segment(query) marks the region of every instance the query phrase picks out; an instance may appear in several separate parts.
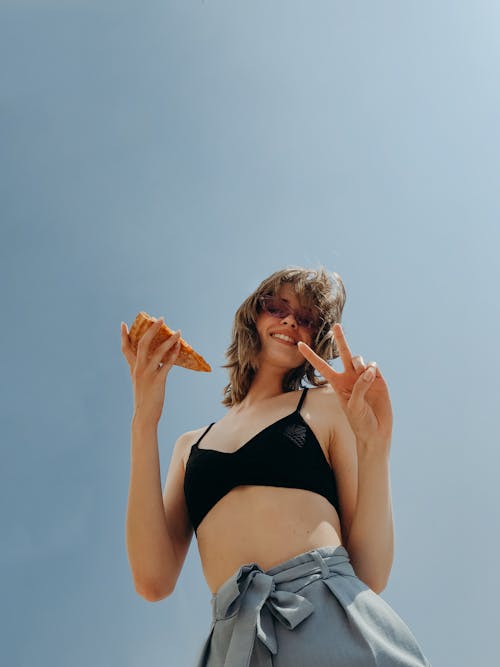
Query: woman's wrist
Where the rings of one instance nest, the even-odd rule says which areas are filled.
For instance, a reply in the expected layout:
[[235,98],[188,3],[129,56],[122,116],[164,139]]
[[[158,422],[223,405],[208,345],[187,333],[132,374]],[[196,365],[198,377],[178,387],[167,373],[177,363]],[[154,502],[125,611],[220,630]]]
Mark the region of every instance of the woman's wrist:
[[375,439],[364,440],[356,437],[356,442],[358,457],[365,457],[369,459],[371,457],[379,458],[384,455],[389,458],[391,443],[391,439],[385,439],[377,442]]
[[132,429],[137,431],[144,432],[156,432],[158,425],[158,420],[143,412],[139,410],[135,410],[132,419]]

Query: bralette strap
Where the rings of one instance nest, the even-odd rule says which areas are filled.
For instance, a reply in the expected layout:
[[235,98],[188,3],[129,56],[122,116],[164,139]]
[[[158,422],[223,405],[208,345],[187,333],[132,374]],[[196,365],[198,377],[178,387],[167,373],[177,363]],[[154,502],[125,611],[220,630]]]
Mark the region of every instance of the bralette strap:
[[301,397],[299,403],[297,407],[297,412],[301,413],[300,412],[301,409],[304,401],[306,397],[308,391],[308,387],[306,387],[302,390],[301,395]]

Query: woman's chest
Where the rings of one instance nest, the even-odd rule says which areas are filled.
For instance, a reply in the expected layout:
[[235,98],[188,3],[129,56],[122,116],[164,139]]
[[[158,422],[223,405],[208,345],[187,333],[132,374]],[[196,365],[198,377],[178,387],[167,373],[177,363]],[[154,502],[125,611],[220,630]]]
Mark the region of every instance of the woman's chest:
[[307,404],[299,411],[295,409],[293,401],[278,407],[278,409],[249,413],[243,416],[226,416],[211,426],[209,430],[205,427],[193,432],[193,441],[184,454],[184,468],[187,464],[193,446],[200,452],[206,451],[219,452],[223,455],[243,457],[261,449],[262,445],[271,446],[276,439],[285,436],[300,446],[301,442],[307,438],[314,438],[320,446],[327,461],[330,462],[330,447],[334,426],[332,422],[332,413],[324,409],[324,402],[318,401],[314,391],[309,390]]

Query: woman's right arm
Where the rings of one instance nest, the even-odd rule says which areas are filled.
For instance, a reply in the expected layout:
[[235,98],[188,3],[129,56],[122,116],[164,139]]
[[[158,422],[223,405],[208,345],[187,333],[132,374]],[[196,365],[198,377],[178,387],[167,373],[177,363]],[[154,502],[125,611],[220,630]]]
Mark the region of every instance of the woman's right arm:
[[[122,351],[129,365],[134,393],[134,411],[131,430],[131,471],[126,523],[126,540],[128,556],[136,591],[147,600],[154,601],[164,598],[173,592],[191,540],[192,532],[185,504],[183,489],[184,470],[183,465],[183,452],[190,439],[189,433],[180,437],[174,446],[165,487],[165,499],[162,498],[157,428],[163,410],[167,376],[178,355],[180,332],[176,333],[160,345],[154,352],[150,352],[151,342],[162,324],[159,318],[140,339],[135,353],[131,346],[128,329],[124,322],[121,326]],[[161,365],[160,360],[165,358],[166,362]]]
[[156,425],[136,414],[132,420],[131,435],[131,470],[126,523],[126,537],[128,557],[137,593],[149,601],[162,600],[173,592],[188,551],[193,532],[185,504],[183,486],[184,473],[183,453],[189,440],[189,434],[182,434],[175,444],[170,463],[163,498],[161,484],[157,429]]

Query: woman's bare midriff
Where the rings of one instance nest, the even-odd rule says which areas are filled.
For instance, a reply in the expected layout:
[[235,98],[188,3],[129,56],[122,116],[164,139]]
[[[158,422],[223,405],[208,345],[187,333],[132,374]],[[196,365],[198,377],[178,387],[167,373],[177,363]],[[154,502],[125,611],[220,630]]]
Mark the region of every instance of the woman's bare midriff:
[[[309,490],[268,486],[237,486],[216,503],[202,520],[197,530],[198,548],[205,578],[212,594],[245,563],[257,563],[264,571],[297,555],[322,546],[337,546],[342,544],[340,520],[336,510],[325,497]],[[254,414],[241,415],[236,418],[227,415],[212,428],[200,444],[200,449],[215,449],[232,453],[235,443],[242,445],[263,428],[293,411],[300,397],[299,390],[271,400],[266,408],[262,407]],[[332,399],[325,396],[324,390],[314,389],[308,392],[301,414],[314,432],[327,459],[331,434]],[[200,436],[205,429],[201,429],[195,434]],[[186,451],[184,464],[190,454]]]
[[198,528],[197,535],[199,553],[205,578],[213,594],[242,564],[257,563],[264,571],[299,554],[321,546],[341,544],[340,522],[336,509],[322,496],[307,490],[259,486],[241,486],[234,489],[219,501],[205,517]]

